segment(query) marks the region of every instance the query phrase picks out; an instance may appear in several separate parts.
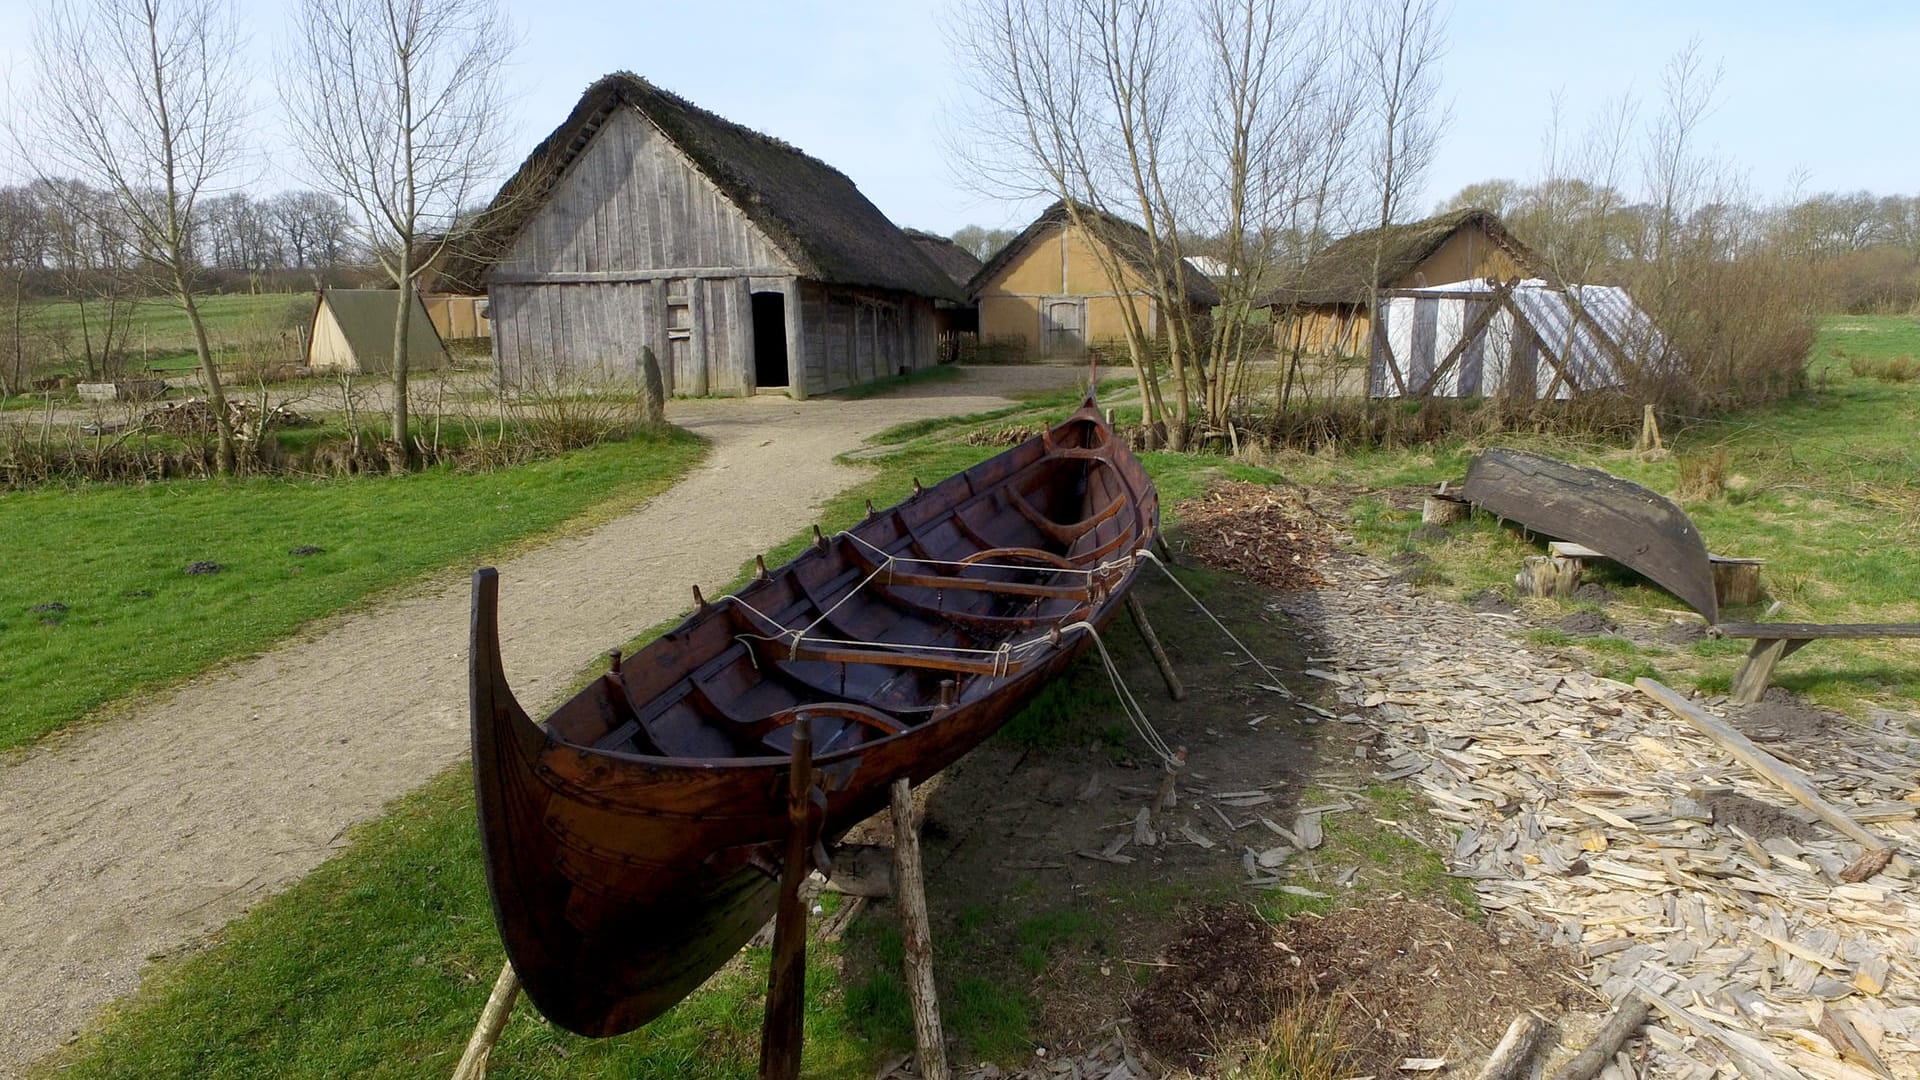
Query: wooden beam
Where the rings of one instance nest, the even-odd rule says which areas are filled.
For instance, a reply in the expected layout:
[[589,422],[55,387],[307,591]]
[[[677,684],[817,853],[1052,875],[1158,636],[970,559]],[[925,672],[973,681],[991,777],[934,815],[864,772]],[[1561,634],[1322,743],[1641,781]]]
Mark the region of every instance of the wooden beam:
[[[1883,839],[1869,832],[1839,809],[1823,799],[1802,773],[1756,745],[1743,734],[1710,715],[1671,689],[1653,679],[1643,677],[1636,680],[1637,687],[1715,741],[1762,776],[1770,780],[1837,830],[1870,850],[1892,849]],[[1906,866],[1906,861],[1896,854],[1894,859]]]
[[1186,700],[1187,692],[1164,649],[1148,618],[1137,593],[1129,591],[1126,598],[1127,609],[1137,630],[1146,644],[1162,676],[1170,696],[1175,701]]
[[1920,637],[1920,623],[1850,624],[1780,623],[1722,623],[1715,630],[1720,636],[1742,638],[1780,638],[1809,640],[1843,638],[1901,637],[1906,638]]
[[1484,299],[1488,301],[1463,331],[1459,339],[1442,361],[1433,371],[1418,396],[1426,397],[1432,394],[1433,389],[1466,352],[1472,343],[1484,333],[1493,316],[1499,309],[1499,301],[1511,294],[1512,284],[1503,284],[1490,294],[1476,295],[1476,299]]
[[811,722],[804,719],[794,724],[788,791],[789,822],[781,874],[769,984],[763,1021],[759,1076],[764,1080],[798,1080],[801,1059],[805,976],[806,905],[799,893],[811,870],[814,823]]
[[467,1045],[452,1075],[453,1080],[484,1080],[490,1055],[511,1014],[520,986],[512,965],[504,964]]
[[496,272],[488,278],[490,284],[526,285],[537,284],[625,283],[675,279],[757,277],[790,277],[796,273],[790,268],[766,266],[742,267],[689,267],[595,271],[553,271],[537,273]]
[[908,779],[904,777],[895,780],[889,790],[894,834],[896,901],[901,919],[903,960],[914,1027],[919,1076],[927,1080],[948,1080],[949,1075],[933,968],[929,915],[926,904],[917,823]]
[[1407,386],[1399,369],[1398,362],[1388,341],[1381,310],[1377,307],[1370,317],[1370,327],[1375,345],[1381,352],[1385,359],[1385,364],[1401,397],[1408,397]]
[[1478,1073],[1476,1080],[1521,1080],[1532,1075],[1534,1059],[1545,1044],[1553,1029],[1550,1025],[1531,1012],[1524,1012],[1515,1018]]
[[1587,1047],[1573,1057],[1553,1076],[1553,1080],[1590,1080],[1608,1064],[1622,1044],[1643,1026],[1650,1010],[1648,1002],[1637,994],[1630,994],[1617,1004],[1592,1037]]
[[1756,638],[1746,658],[1732,680],[1730,697],[1740,704],[1752,704],[1761,701],[1771,680],[1772,672],[1779,661],[1805,645],[1806,639],[1772,638]]

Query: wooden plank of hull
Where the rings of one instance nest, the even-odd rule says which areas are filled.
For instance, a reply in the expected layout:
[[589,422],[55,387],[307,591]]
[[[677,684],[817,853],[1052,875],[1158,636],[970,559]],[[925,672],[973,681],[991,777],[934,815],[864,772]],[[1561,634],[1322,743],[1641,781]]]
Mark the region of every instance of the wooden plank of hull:
[[1484,510],[1544,535],[1588,546],[1662,586],[1713,623],[1717,620],[1717,603],[1709,554],[1700,534],[1684,510],[1656,492],[1596,469],[1580,467],[1546,456],[1504,448],[1490,448],[1474,456],[1461,495]]
[[[602,679],[536,726],[516,704],[502,673],[497,636],[497,577],[476,573],[471,675],[477,801],[496,919],[508,954],[531,999],[551,1021],[580,1034],[602,1036],[632,1030],[670,1007],[731,957],[774,912],[780,847],[787,833],[787,756],[776,740],[723,756],[678,757],[592,747],[611,728],[643,734],[633,745],[655,748],[674,743],[666,719],[709,709],[708,726],[763,730],[738,719],[748,702],[784,695],[819,698],[827,692],[767,659],[786,650],[784,638],[767,644],[756,668],[761,685],[729,705],[726,674],[744,661],[737,637],[745,616],[728,603],[710,605],[621,666],[613,692]],[[895,778],[922,783],[990,735],[1092,642],[1085,630],[1071,630],[1015,673],[963,675],[952,705],[892,714],[913,725],[888,735],[878,722],[851,730],[843,720],[814,720],[815,758],[828,801],[823,835],[831,841],[886,805]],[[992,495],[994,482],[1037,477],[1028,497],[1051,485],[1055,513],[1071,519],[1064,497],[1098,508],[1122,492],[1133,506],[1088,525],[1062,556],[1078,564],[1120,542],[1140,546],[1157,534],[1158,514],[1150,480],[1100,426],[1101,444],[1119,459],[1098,470],[1072,458],[1081,480],[1032,472],[1040,457],[1026,444],[945,481],[860,527],[863,538],[885,549],[908,542],[980,544],[940,522]],[[866,573],[844,550],[823,543],[741,593],[803,625],[841,593],[819,587]],[[850,624],[980,644],[973,629],[900,609],[889,597],[863,595],[834,613]],[[1071,616],[1104,628],[1128,593],[1138,568],[1125,566],[1096,605],[1072,605]],[[1040,531],[1002,522],[994,546],[1040,546]],[[1089,408],[1054,431],[1056,442],[1076,423],[1099,422]],[[897,678],[861,682],[875,694],[899,683]],[[998,543],[1025,535],[1033,545]]]

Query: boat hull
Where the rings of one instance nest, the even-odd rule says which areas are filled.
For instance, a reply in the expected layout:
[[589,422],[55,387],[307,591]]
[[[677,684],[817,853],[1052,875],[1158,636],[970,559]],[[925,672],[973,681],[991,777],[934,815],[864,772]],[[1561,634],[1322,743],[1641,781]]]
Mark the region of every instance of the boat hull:
[[[534,724],[515,701],[501,668],[498,641],[498,577],[483,570],[475,575],[471,678],[476,796],[495,916],[510,960],[534,1004],[554,1023],[582,1035],[607,1036],[635,1029],[671,1007],[732,957],[776,911],[780,855],[789,831],[789,758],[772,753],[694,758],[609,750],[584,744],[579,732],[603,730],[579,717],[605,705],[591,687],[542,724]],[[814,723],[814,770],[825,803],[820,838],[827,846],[886,805],[894,779],[924,782],[988,737],[1091,644],[1090,630],[1106,626],[1138,575],[1134,554],[1157,532],[1157,507],[1143,469],[1107,437],[1099,450],[1073,449],[1066,460],[1106,459],[1085,466],[1084,492],[1120,492],[1126,507],[1085,514],[1092,525],[1064,526],[1046,514],[1019,528],[1045,535],[1085,528],[1062,548],[1096,554],[1104,569],[1011,574],[1030,592],[1056,588],[1029,579],[1097,581],[1085,604],[1071,605],[1049,595],[1019,600],[1040,617],[1014,634],[1028,651],[941,686],[948,700],[929,702],[886,736]],[[668,682],[678,669],[722,664],[753,619],[717,628],[712,604],[622,666],[627,684],[665,687],[640,705],[639,716],[685,690],[691,676]],[[963,511],[1010,478],[1035,475],[1054,448],[1003,455],[863,524],[875,550],[888,543],[889,521],[905,522],[926,538],[939,514],[911,510],[911,503],[945,499]],[[949,600],[938,591],[901,585],[882,605],[908,629],[928,625],[922,607]],[[867,565],[825,543],[741,595],[743,608],[771,593],[780,576],[844,558],[857,574]],[[775,648],[752,642],[756,672],[812,646],[804,638],[781,638]],[[867,702],[898,699],[902,667]],[[1022,620],[976,607],[973,619]],[[1050,479],[1035,490],[1080,490]],[[891,579],[868,569],[872,592]],[[664,732],[672,714],[660,711],[651,722]],[[859,665],[840,665],[842,685]],[[830,614],[854,623],[836,604]]]
[[1489,448],[1473,457],[1461,495],[1480,508],[1543,535],[1589,547],[1664,587],[1714,624],[1717,620],[1717,602],[1709,553],[1696,527],[1684,510],[1660,494],[1600,470],[1578,466],[1551,457],[1507,448]]

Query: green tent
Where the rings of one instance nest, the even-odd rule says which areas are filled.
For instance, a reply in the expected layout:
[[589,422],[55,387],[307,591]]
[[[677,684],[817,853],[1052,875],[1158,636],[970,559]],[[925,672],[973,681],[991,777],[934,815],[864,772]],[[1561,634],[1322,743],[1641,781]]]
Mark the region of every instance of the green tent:
[[407,353],[410,371],[442,369],[448,365],[447,353],[418,295],[394,289],[329,289],[320,292],[310,336],[307,363],[312,369],[387,375],[393,370],[394,325],[399,297],[409,294],[415,307],[409,320]]

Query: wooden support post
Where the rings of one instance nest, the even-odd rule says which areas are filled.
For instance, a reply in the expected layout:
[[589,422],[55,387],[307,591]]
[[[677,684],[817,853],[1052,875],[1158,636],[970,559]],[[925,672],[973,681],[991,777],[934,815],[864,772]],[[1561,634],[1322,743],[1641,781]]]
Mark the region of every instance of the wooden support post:
[[1644,406],[1642,431],[1636,444],[1636,451],[1643,454],[1652,451],[1664,450],[1662,439],[1653,405],[1649,403]]
[[1782,638],[1755,638],[1747,657],[1733,679],[1730,696],[1736,703],[1751,704],[1761,701],[1769,684],[1773,670],[1778,661],[1807,644],[1806,640]]
[[895,898],[902,925],[904,967],[914,1026],[919,1076],[926,1080],[947,1080],[949,1073],[933,969],[929,921],[925,897],[918,834],[909,782],[905,777],[895,780],[891,788],[891,811],[895,835]]
[[454,1080],[484,1080],[491,1052],[510,1016],[520,988],[516,975],[509,963],[504,964],[467,1045],[452,1075]]
[[[1886,841],[1865,829],[1845,813],[1824,799],[1802,773],[1755,744],[1743,734],[1712,716],[1658,681],[1643,677],[1634,682],[1638,688],[1716,742],[1763,777],[1771,781],[1838,831],[1872,851],[1891,849]],[[1911,870],[1906,860],[1896,853],[1892,860]]]
[[803,713],[792,723],[793,741],[788,795],[789,829],[782,868],[771,965],[762,1034],[759,1076],[764,1080],[797,1080],[801,1060],[805,969],[806,909],[800,890],[811,871],[812,825],[815,815],[812,801],[811,722]]
[[1757,603],[1761,593],[1761,560],[1711,557],[1711,565],[1718,605],[1723,609],[1729,606],[1741,606]]
[[1171,698],[1176,701],[1184,701],[1188,694],[1148,619],[1143,606],[1137,595],[1130,591],[1126,598],[1126,606],[1134,624],[1148,647],[1165,683]]

